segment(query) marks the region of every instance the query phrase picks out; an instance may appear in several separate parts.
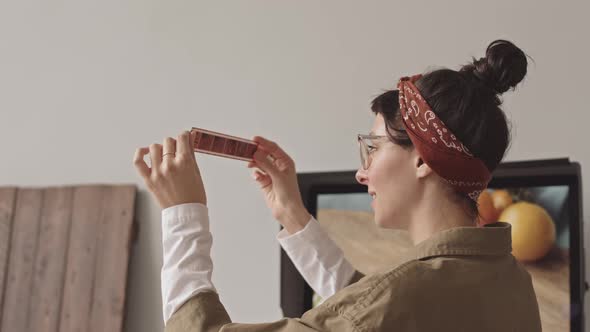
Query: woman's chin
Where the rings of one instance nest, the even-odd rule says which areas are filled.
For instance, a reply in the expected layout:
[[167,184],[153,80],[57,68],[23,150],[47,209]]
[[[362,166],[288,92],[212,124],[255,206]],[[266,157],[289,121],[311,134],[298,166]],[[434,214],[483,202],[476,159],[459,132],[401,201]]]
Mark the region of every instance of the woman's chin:
[[385,223],[384,222],[376,212],[375,215],[375,223],[377,227],[382,228],[389,228],[387,224]]
[[382,218],[378,213],[375,213],[374,217],[374,221],[377,227],[387,229],[404,230],[404,226],[396,224],[390,221],[395,219]]

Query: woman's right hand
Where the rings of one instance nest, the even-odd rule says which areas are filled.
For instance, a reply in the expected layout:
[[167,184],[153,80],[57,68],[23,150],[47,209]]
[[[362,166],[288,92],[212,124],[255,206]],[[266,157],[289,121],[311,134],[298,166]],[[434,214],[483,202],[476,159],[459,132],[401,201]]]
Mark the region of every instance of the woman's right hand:
[[304,228],[311,217],[304,205],[301,198],[294,162],[289,155],[282,150],[276,143],[259,136],[255,136],[252,140],[259,144],[253,158],[254,160],[248,163],[248,168],[257,168],[262,171],[256,170],[252,175],[259,185],[263,193],[267,206],[271,209],[273,217],[277,220],[292,234]]

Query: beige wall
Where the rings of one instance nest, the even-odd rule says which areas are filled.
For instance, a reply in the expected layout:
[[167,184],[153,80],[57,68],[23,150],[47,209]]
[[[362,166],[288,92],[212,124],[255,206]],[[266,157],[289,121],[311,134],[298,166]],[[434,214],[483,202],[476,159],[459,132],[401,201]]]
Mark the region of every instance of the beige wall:
[[[0,124],[1,159],[0,184],[43,185],[106,182],[135,182],[141,189],[137,211],[142,230],[131,263],[126,331],[161,331],[162,323],[159,271],[161,257],[159,209],[144,188],[131,163],[134,150],[196,125],[246,137],[262,135],[278,141],[294,158],[300,171],[352,170],[359,164],[355,133],[368,131],[373,120],[367,103],[384,89],[393,87],[398,77],[438,66],[457,68],[472,56],[481,57],[487,44],[495,38],[509,38],[534,58],[525,82],[514,94],[506,93],[505,109],[514,123],[514,142],[507,160],[568,157],[583,164],[586,204],[590,199],[590,175],[588,87],[590,47],[587,41],[589,2],[505,1],[420,2],[382,1],[32,1],[0,0]],[[278,230],[243,162],[197,155],[209,197],[215,269],[212,277],[233,320],[243,322],[279,320],[279,248],[274,238]]]

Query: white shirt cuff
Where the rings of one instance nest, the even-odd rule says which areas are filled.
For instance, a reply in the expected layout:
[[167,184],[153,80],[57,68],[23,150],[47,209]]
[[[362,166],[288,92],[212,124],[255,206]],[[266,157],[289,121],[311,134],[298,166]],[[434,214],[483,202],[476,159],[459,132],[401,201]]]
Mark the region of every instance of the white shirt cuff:
[[277,234],[276,238],[303,277],[313,290],[324,300],[331,296],[341,289],[347,286],[355,272],[355,268],[346,260],[342,251],[323,229],[317,220],[312,216],[310,220],[303,229],[293,234],[289,234],[285,227]]
[[212,243],[212,236],[209,230],[209,219],[207,206],[200,203],[186,203],[166,208],[162,212],[163,265],[161,271],[161,286],[163,305],[163,318],[165,323],[179,307],[196,294],[206,290],[217,291],[211,280],[213,265],[210,255]]

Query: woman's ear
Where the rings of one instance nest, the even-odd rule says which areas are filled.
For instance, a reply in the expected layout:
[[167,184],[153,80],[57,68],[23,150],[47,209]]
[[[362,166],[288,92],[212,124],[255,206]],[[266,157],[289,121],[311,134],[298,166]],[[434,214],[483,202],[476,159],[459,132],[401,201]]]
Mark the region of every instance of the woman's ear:
[[431,168],[426,164],[420,156],[415,157],[416,174],[417,178],[424,178],[431,174],[433,172]]

